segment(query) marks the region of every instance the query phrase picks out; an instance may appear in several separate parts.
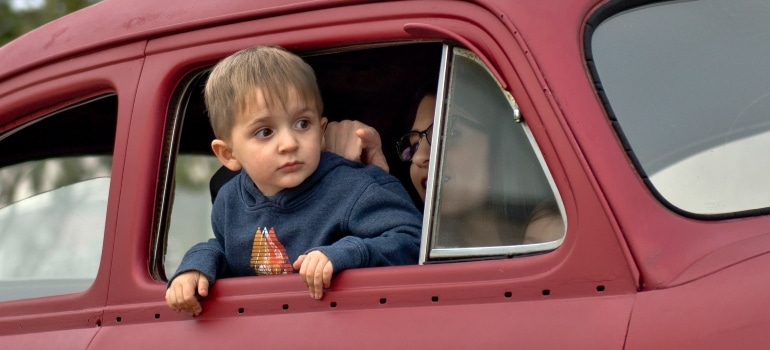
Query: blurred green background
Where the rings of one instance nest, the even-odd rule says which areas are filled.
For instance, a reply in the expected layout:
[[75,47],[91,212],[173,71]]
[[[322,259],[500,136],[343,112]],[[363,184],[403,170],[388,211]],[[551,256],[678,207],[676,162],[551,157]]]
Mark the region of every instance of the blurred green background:
[[29,31],[50,21],[100,1],[101,0],[0,0],[0,46],[7,43]]

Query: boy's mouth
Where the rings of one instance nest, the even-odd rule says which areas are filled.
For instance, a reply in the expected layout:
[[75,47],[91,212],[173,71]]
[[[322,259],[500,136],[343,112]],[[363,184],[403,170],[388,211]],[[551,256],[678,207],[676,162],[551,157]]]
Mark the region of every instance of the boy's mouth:
[[298,161],[293,161],[295,162],[290,162],[286,163],[279,168],[280,171],[288,172],[292,172],[297,170],[301,167],[303,163]]

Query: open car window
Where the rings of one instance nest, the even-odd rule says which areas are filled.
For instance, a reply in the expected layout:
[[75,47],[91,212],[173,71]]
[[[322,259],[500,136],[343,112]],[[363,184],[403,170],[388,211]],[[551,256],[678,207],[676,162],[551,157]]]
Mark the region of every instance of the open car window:
[[454,258],[476,258],[494,256],[505,256],[551,250],[562,242],[565,231],[565,223],[562,206],[553,183],[526,123],[526,117],[521,115],[513,97],[504,91],[476,55],[462,47],[445,50],[445,79],[438,92],[439,99],[434,120],[434,128],[438,127],[443,132],[434,134],[431,159],[436,159],[426,199],[431,215],[424,220],[424,244],[427,248],[426,261]]
[[0,136],[0,180],[0,301],[80,292],[88,288],[96,278],[101,256],[105,225],[117,114],[117,98],[112,94],[87,101],[44,116]]
[[[400,161],[394,146],[398,138],[411,127],[410,111],[414,93],[425,81],[438,79],[442,44],[437,42],[424,43],[367,45],[310,52],[296,52],[314,68],[324,103],[324,116],[331,121],[358,120],[376,129],[381,137],[385,156],[390,168],[390,173],[399,178],[414,200],[416,206],[421,207],[422,203],[409,178],[409,164]],[[214,137],[203,100],[203,89],[210,67],[205,67],[188,75],[180,84],[170,107],[166,138],[170,140],[163,164],[159,203],[163,219],[156,222],[151,271],[156,279],[162,281],[175,272],[185,252],[193,245],[213,237],[210,218],[212,198],[208,181],[221,166],[209,147]]]
[[[520,118],[515,102],[471,52],[437,42],[373,45],[299,54],[314,68],[324,102],[324,115],[331,121],[350,119],[358,120],[375,128],[380,135],[391,174],[399,178],[419,208],[423,208],[423,203],[412,183],[409,163],[400,161],[395,146],[397,140],[412,128],[416,95],[427,81],[439,82],[441,99],[445,99],[447,104],[439,104],[436,112],[433,137],[432,158],[440,160],[430,163],[440,181],[429,180],[425,221],[422,242],[430,250],[421,252],[421,262],[438,260],[495,257],[553,250],[561,243],[565,230],[561,203],[524,119]],[[165,219],[157,222],[152,272],[161,281],[175,272],[185,252],[193,245],[213,237],[210,221],[212,199],[208,182],[221,165],[209,147],[214,138],[202,98],[208,67],[191,74],[181,83],[171,107],[167,130],[168,146],[163,172],[168,175],[162,183],[160,203]],[[452,211],[452,204],[473,202],[472,196],[481,198],[466,210]],[[467,220],[469,216],[479,221],[473,224]],[[477,139],[478,134],[483,134],[486,140]],[[476,170],[466,174],[462,170]]]

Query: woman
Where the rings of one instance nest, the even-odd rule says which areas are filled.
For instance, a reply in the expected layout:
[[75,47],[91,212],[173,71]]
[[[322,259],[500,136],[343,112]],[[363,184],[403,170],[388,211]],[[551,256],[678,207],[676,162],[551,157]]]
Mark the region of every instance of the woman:
[[[455,98],[447,106],[447,133],[442,168],[439,193],[435,221],[439,228],[434,248],[501,246],[545,242],[560,239],[564,232],[564,223],[542,169],[525,135],[513,135],[511,131],[519,130],[512,119],[499,111],[509,107],[487,101],[491,91],[466,91],[461,94],[467,98]],[[399,156],[403,161],[410,162],[410,179],[421,200],[425,200],[428,178],[428,170],[436,100],[434,83],[418,90],[415,106],[409,115],[414,115],[412,130],[401,137],[397,145]],[[381,150],[381,142],[376,130],[356,121],[345,121],[337,123],[330,123],[326,133],[326,149],[351,159],[388,168]]]

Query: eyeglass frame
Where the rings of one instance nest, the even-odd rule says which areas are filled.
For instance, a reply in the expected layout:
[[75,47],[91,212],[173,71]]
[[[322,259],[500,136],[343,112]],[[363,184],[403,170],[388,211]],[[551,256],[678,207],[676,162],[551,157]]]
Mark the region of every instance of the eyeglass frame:
[[[431,137],[429,137],[428,133],[430,130],[432,135],[433,122],[429,127],[422,131],[410,131],[404,134],[400,137],[396,143],[396,149],[399,159],[404,162],[411,162],[421,143],[423,136],[427,141],[430,147],[431,143]],[[418,140],[413,144],[410,143],[409,147],[411,150],[411,155],[409,159],[405,159],[402,157],[403,151],[401,147],[402,140],[416,134],[419,136]]]

